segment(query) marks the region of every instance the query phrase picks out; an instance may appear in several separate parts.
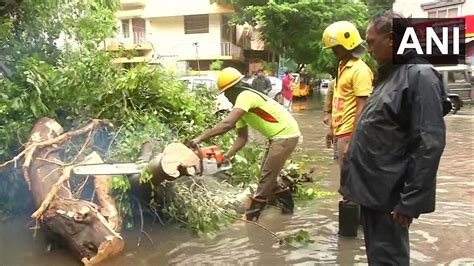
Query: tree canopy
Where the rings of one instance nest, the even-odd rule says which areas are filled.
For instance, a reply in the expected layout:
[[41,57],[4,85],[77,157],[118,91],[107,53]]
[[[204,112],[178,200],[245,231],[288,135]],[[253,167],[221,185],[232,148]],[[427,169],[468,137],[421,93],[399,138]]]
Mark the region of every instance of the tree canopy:
[[329,0],[260,0],[256,1],[244,0],[220,0],[214,2],[233,6],[236,10],[233,22],[238,24],[247,23],[257,27],[261,33],[261,37],[268,49],[282,54],[293,59],[300,65],[311,64],[311,70],[319,72],[335,72],[335,63],[332,54],[323,50],[321,40],[324,29],[333,22],[344,20],[354,23],[358,28],[362,36],[366,35],[365,31],[369,18],[376,12],[390,7],[394,0],[385,0],[381,3],[375,4],[369,0],[364,1],[344,0],[333,1]]
[[[107,119],[121,130],[118,136],[104,132],[96,135],[101,145],[94,147],[106,161],[130,161],[138,157],[142,143],[148,139],[160,140],[157,149],[171,142],[179,140],[185,142],[214,122],[212,94],[208,90],[192,93],[170,73],[160,67],[143,64],[128,68],[112,63],[114,54],[103,50],[103,41],[115,33],[117,0],[25,0],[1,6],[0,31],[0,116],[0,163],[13,157],[27,140],[33,121],[45,116],[55,119],[67,130],[83,124],[91,118]],[[27,194],[18,169],[7,167],[0,169],[0,211],[22,210],[17,204],[26,204],[27,200],[15,200]]]

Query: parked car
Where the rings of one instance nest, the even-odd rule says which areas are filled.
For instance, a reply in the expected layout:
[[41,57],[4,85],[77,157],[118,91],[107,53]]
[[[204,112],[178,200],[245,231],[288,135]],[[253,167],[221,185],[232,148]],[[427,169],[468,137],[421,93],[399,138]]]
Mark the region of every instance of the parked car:
[[217,82],[217,78],[212,76],[187,76],[178,78],[187,85],[188,89],[192,91],[199,86],[203,86],[207,88],[210,92],[215,92],[216,96],[216,104],[217,108],[216,112],[221,112],[230,111],[233,106],[231,102],[226,98],[224,94],[218,94]]
[[468,74],[470,78],[471,85],[474,86],[474,64],[472,65],[468,68]]
[[[282,80],[279,80],[281,79],[275,77],[269,76],[270,77],[266,77],[271,81],[272,88],[267,94],[267,96],[271,98],[280,103],[284,102],[283,101],[281,93],[282,87]],[[254,78],[253,77],[247,78],[249,77],[245,78],[242,80],[251,86]]]
[[320,90],[321,95],[327,95],[327,91],[329,86],[330,80],[321,80],[320,86],[319,90]]
[[284,102],[283,101],[282,94],[281,96],[282,84],[282,80],[276,77],[268,77],[270,80],[272,85],[272,89],[267,95],[271,98],[280,103]]
[[472,100],[472,86],[470,82],[470,78],[468,74],[468,66],[464,65],[459,65],[455,66],[444,66],[436,67],[434,68],[442,74],[442,76],[444,85],[447,90],[449,98],[452,104],[452,110],[453,114],[460,110],[464,103],[470,103]]

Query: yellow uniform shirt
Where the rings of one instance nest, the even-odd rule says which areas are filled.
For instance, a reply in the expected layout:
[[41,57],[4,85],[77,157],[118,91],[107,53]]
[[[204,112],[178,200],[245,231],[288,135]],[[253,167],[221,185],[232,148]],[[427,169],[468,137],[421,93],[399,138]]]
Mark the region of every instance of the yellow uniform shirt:
[[339,65],[338,77],[333,96],[332,111],[332,122],[335,138],[350,135],[354,129],[354,121],[356,114],[356,97],[369,96],[372,90],[373,73],[363,60],[355,58],[350,60],[344,65]]

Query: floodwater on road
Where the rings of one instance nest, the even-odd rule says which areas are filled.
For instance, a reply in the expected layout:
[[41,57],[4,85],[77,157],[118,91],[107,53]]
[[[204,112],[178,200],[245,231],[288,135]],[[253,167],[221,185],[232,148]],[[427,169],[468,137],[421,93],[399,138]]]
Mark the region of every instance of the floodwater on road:
[[[332,264],[349,265],[366,262],[362,228],[356,238],[345,238],[337,236],[338,226],[338,203],[340,196],[336,195],[300,203],[293,216],[282,216],[276,208],[267,208],[261,216],[260,223],[278,234],[286,234],[303,229],[309,231],[313,242],[302,248],[282,247],[275,243],[271,235],[256,226],[241,222],[236,222],[220,232],[214,240],[199,239],[188,231],[171,226],[146,228],[154,242],[154,247],[144,238],[140,247],[136,246],[139,232],[136,230],[124,232],[126,247],[120,255],[107,261],[103,265],[156,265],[177,264],[181,265],[210,264],[312,265],[317,264]],[[439,264],[458,265],[463,264],[474,265],[474,181],[473,177],[474,161],[474,110],[469,105],[455,115],[448,115],[445,119],[447,127],[447,143],[438,173],[436,212],[420,216],[410,228],[411,252],[411,261],[413,265]],[[27,218],[19,218],[5,223],[0,223],[0,266],[9,265],[79,265],[81,264],[65,251],[55,250],[47,254],[44,242],[40,237],[33,240]],[[293,108],[293,113],[300,125],[304,138],[301,147],[307,155],[322,158],[314,165],[316,175],[323,177],[318,186],[325,190],[336,192],[338,187],[338,166],[332,159],[332,150],[325,149],[324,137],[327,129],[322,123],[322,98],[317,93],[313,98],[295,102]]]

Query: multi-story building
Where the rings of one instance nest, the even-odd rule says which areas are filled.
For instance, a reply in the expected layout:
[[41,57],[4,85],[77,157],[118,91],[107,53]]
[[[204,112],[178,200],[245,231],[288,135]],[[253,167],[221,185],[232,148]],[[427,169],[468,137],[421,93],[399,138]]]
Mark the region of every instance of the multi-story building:
[[[106,46],[109,51],[117,51],[122,55],[114,60],[118,63],[127,63],[146,62],[163,65],[169,68],[177,70],[182,73],[190,69],[203,72],[210,70],[210,66],[213,61],[220,60],[224,61],[224,66],[233,66],[243,71],[248,69],[249,58],[244,55],[255,55],[249,51],[256,50],[263,50],[263,46],[256,40],[252,40],[253,28],[247,25],[241,26],[233,26],[229,22],[234,11],[231,7],[214,3],[212,5],[209,0],[121,0],[121,8],[117,15],[119,31],[116,37],[107,41]],[[264,57],[269,55],[264,53]]]
[[406,17],[421,18],[449,18],[464,17],[466,24],[465,36],[466,48],[466,63],[474,66],[474,0],[440,0],[436,1],[432,0],[396,0],[393,5],[393,11],[397,12]]
[[148,62],[152,57],[154,48],[150,38],[151,36],[149,31],[147,31],[147,22],[143,17],[144,9],[148,0],[121,0],[121,9],[117,13],[117,27],[119,30],[114,38],[108,39],[106,42],[106,49],[109,51],[115,51],[119,53],[117,58],[115,60],[116,63],[131,63]]

